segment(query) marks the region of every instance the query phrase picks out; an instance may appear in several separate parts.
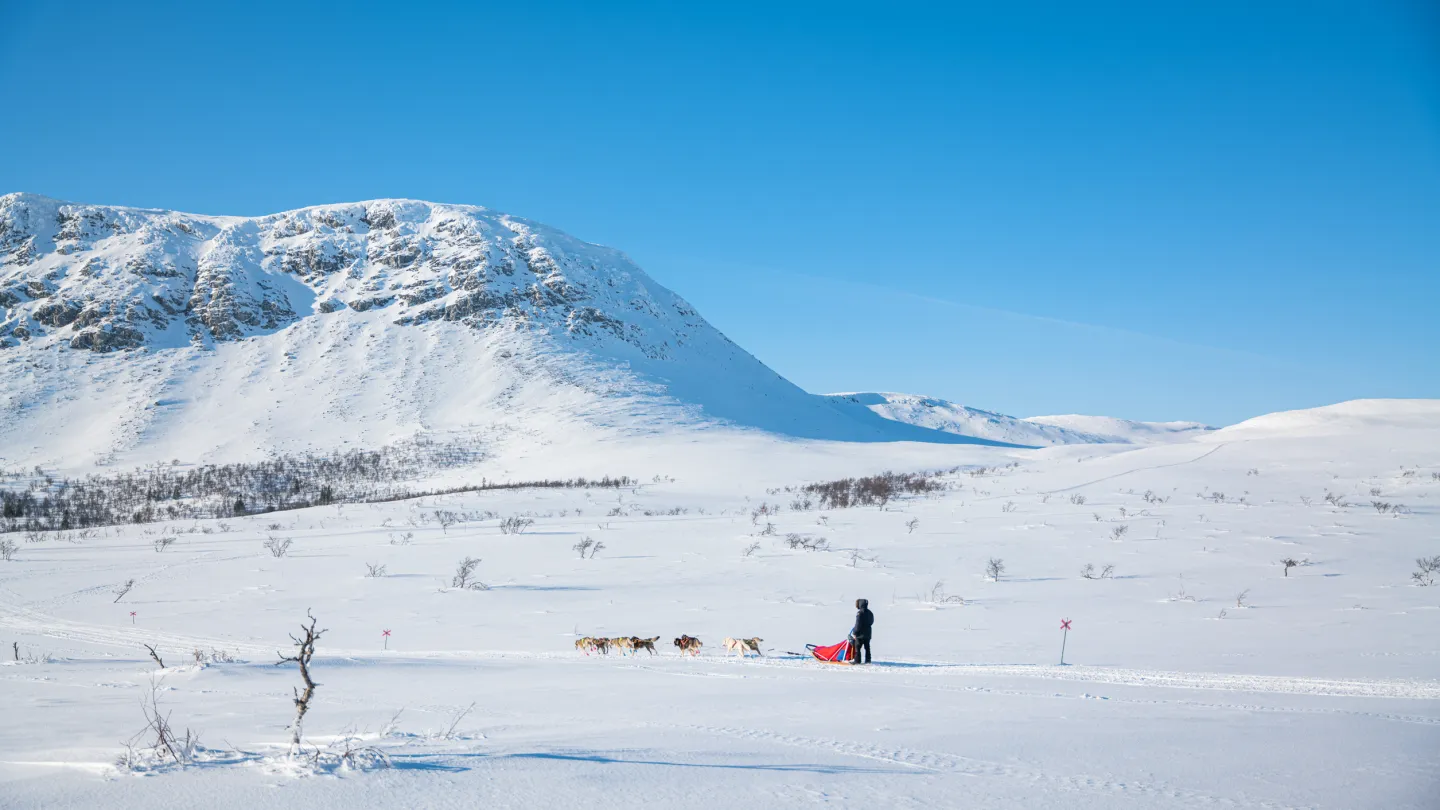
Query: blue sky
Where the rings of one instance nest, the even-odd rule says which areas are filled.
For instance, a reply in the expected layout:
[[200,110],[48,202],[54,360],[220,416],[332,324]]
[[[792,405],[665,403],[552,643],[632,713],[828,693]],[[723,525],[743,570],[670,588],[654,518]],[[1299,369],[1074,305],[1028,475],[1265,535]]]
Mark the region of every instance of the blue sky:
[[1074,412],[1229,423],[1260,413],[1363,397],[1440,397],[1440,13],[1432,2],[877,4],[334,4],[304,8],[283,4],[0,3],[0,187],[78,201],[253,215],[313,204],[391,196],[480,204],[530,217],[625,251],[763,361],[811,391],[900,389],[1021,415]]

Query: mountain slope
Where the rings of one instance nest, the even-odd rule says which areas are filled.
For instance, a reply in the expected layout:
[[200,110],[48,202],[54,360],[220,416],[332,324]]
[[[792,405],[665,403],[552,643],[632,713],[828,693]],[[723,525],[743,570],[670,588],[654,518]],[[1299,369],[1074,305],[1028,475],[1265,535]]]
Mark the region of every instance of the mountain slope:
[[898,423],[803,392],[730,341],[673,292],[656,283],[620,252],[578,240],[540,224],[477,207],[394,200],[319,206],[254,218],[206,216],[156,210],[72,204],[26,194],[0,196],[0,413],[0,453],[6,464],[251,456],[280,449],[369,446],[418,435],[451,432],[525,436],[552,442],[574,430],[652,431],[680,426],[754,428],[795,437],[852,441],[988,442]]

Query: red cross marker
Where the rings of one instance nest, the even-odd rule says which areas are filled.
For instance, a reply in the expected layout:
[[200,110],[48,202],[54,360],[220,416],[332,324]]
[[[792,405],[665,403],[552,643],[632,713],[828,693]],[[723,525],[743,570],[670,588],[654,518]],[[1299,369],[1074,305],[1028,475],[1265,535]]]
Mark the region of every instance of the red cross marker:
[[129,614],[132,619],[132,625],[135,623],[136,611],[130,611],[130,614]]
[[1071,629],[1071,620],[1067,619],[1061,619],[1061,630],[1067,630]]
[[384,649],[388,650],[388,639],[391,635],[391,631],[387,629],[382,630],[382,635],[384,642]]
[[1060,655],[1060,665],[1065,666],[1064,658],[1065,646],[1068,639],[1068,632],[1071,627],[1071,620],[1067,619],[1061,619],[1062,639],[1062,647]]

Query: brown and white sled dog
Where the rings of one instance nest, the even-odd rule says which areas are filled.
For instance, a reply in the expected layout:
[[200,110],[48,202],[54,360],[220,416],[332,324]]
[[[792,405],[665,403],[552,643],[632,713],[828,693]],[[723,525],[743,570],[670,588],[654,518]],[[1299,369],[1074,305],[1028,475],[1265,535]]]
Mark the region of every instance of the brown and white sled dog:
[[642,649],[648,651],[652,656],[656,654],[655,643],[659,637],[645,638],[633,637],[630,639],[633,649],[637,654]]
[[756,637],[744,639],[738,639],[726,637],[723,643],[727,654],[733,651],[739,653],[743,659],[749,652],[753,652],[758,656],[764,657],[760,649],[760,645],[763,639]]
[[681,637],[674,639],[673,644],[682,653],[688,653],[693,656],[698,655],[703,645],[700,639],[686,635],[682,635]]

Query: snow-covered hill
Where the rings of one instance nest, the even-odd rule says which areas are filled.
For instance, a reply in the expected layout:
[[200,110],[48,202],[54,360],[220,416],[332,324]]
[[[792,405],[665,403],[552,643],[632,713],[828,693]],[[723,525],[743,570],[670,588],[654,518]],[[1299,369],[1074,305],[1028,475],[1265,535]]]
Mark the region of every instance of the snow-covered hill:
[[832,394],[828,397],[836,403],[856,410],[863,408],[889,420],[963,436],[1028,446],[1050,446],[1074,444],[1147,444],[1185,441],[1216,429],[1197,422],[1140,422],[1110,417],[1067,415],[1020,418],[974,408],[936,398],[900,393],[861,392]]
[[311,447],[373,447],[420,434],[466,433],[565,442],[579,432],[739,426],[798,437],[855,441],[988,442],[896,422],[804,392],[731,342],[677,295],[657,283],[616,250],[583,242],[546,226],[477,207],[394,200],[320,206],[253,218],[206,216],[156,210],[73,204],[27,194],[0,196],[0,456],[10,465],[240,457]]
[[1139,444],[1165,443],[1188,440],[1215,431],[1214,427],[1196,422],[1177,421],[1171,422],[1140,422],[1112,417],[1077,415],[1055,415],[1028,417],[1023,421],[1102,437],[1107,441],[1116,441]]
[[910,394],[859,392],[828,395],[834,402],[851,407],[859,406],[887,419],[953,434],[1028,446],[1042,446],[1128,442],[1125,436],[1094,433],[1065,426],[1051,425],[960,405],[946,400]]

